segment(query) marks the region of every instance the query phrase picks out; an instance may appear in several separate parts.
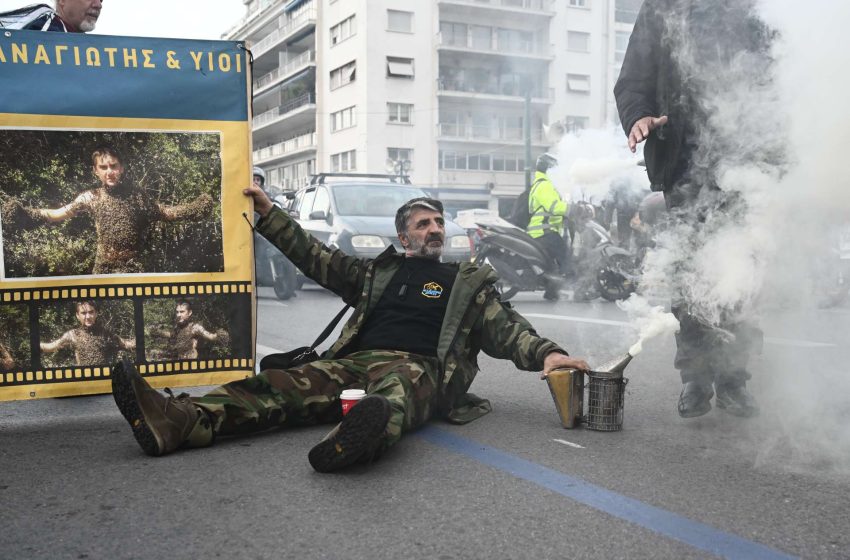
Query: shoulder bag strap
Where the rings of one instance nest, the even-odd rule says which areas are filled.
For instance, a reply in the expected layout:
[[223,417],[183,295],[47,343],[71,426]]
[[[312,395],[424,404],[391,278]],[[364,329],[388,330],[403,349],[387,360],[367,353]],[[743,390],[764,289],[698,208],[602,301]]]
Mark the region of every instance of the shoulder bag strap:
[[331,333],[350,307],[347,303],[330,322],[310,347],[310,351],[312,351],[322,343]]

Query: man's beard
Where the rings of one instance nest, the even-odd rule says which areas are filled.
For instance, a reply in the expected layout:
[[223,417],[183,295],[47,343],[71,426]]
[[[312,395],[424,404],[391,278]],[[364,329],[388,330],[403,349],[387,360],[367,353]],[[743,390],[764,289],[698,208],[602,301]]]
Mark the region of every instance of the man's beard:
[[[420,243],[416,240],[409,236],[408,235],[409,242],[408,253],[413,256],[417,256],[439,260],[442,253],[444,239],[439,235],[433,235],[426,238],[424,242]],[[441,244],[437,246],[433,246],[429,245],[430,241],[440,240]]]
[[96,26],[97,20],[95,19],[90,19],[86,18],[81,22],[79,26],[79,30],[83,32],[90,32],[94,30]]

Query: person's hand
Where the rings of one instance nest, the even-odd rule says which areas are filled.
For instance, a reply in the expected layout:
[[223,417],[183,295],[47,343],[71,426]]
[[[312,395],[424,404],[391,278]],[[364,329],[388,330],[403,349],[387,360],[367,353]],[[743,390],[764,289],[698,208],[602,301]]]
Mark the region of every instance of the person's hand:
[[590,370],[589,365],[583,359],[571,357],[558,352],[550,352],[544,359],[544,368],[540,378],[544,380],[553,369],[564,368],[568,368],[582,370]]
[[649,136],[650,132],[661,126],[665,125],[668,121],[667,115],[659,117],[651,117],[653,116],[644,117],[635,122],[630,132],[628,139],[628,144],[629,148],[632,153],[636,152],[637,145],[645,140]]
[[262,217],[267,216],[274,206],[271,200],[263,190],[256,186],[252,185],[247,188],[243,189],[243,194],[246,196],[252,197],[254,202],[254,210]]

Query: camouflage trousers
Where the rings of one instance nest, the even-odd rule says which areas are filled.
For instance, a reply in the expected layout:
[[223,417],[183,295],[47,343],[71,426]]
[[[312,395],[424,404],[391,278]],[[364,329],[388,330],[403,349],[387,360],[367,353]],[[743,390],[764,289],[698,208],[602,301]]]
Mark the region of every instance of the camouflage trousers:
[[188,446],[208,446],[215,437],[255,433],[275,426],[290,427],[339,422],[342,416],[339,396],[343,389],[354,388],[364,389],[367,394],[381,394],[391,403],[391,414],[384,441],[386,448],[396,443],[404,432],[415,429],[430,419],[436,406],[439,393],[439,364],[437,358],[418,355],[400,351],[370,351],[356,352],[340,359],[320,360],[286,370],[268,369],[256,376],[224,385],[201,397],[192,398],[193,403],[205,411],[212,423],[200,422],[190,436]]

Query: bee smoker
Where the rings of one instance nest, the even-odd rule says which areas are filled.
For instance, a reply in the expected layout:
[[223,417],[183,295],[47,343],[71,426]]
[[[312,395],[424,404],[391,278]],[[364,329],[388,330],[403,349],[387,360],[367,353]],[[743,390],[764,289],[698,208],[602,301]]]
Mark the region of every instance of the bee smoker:
[[623,376],[623,372],[634,356],[627,354],[586,373],[588,380],[587,415],[584,414],[584,406],[585,372],[569,368],[551,370],[546,379],[563,427],[571,429],[584,422],[587,428],[602,431],[619,431],[622,427],[623,419],[624,389],[628,381]]
[[569,429],[576,427],[581,422],[583,413],[584,375],[581,371],[575,369],[559,368],[551,371],[546,378],[549,389],[554,401],[563,427]]

